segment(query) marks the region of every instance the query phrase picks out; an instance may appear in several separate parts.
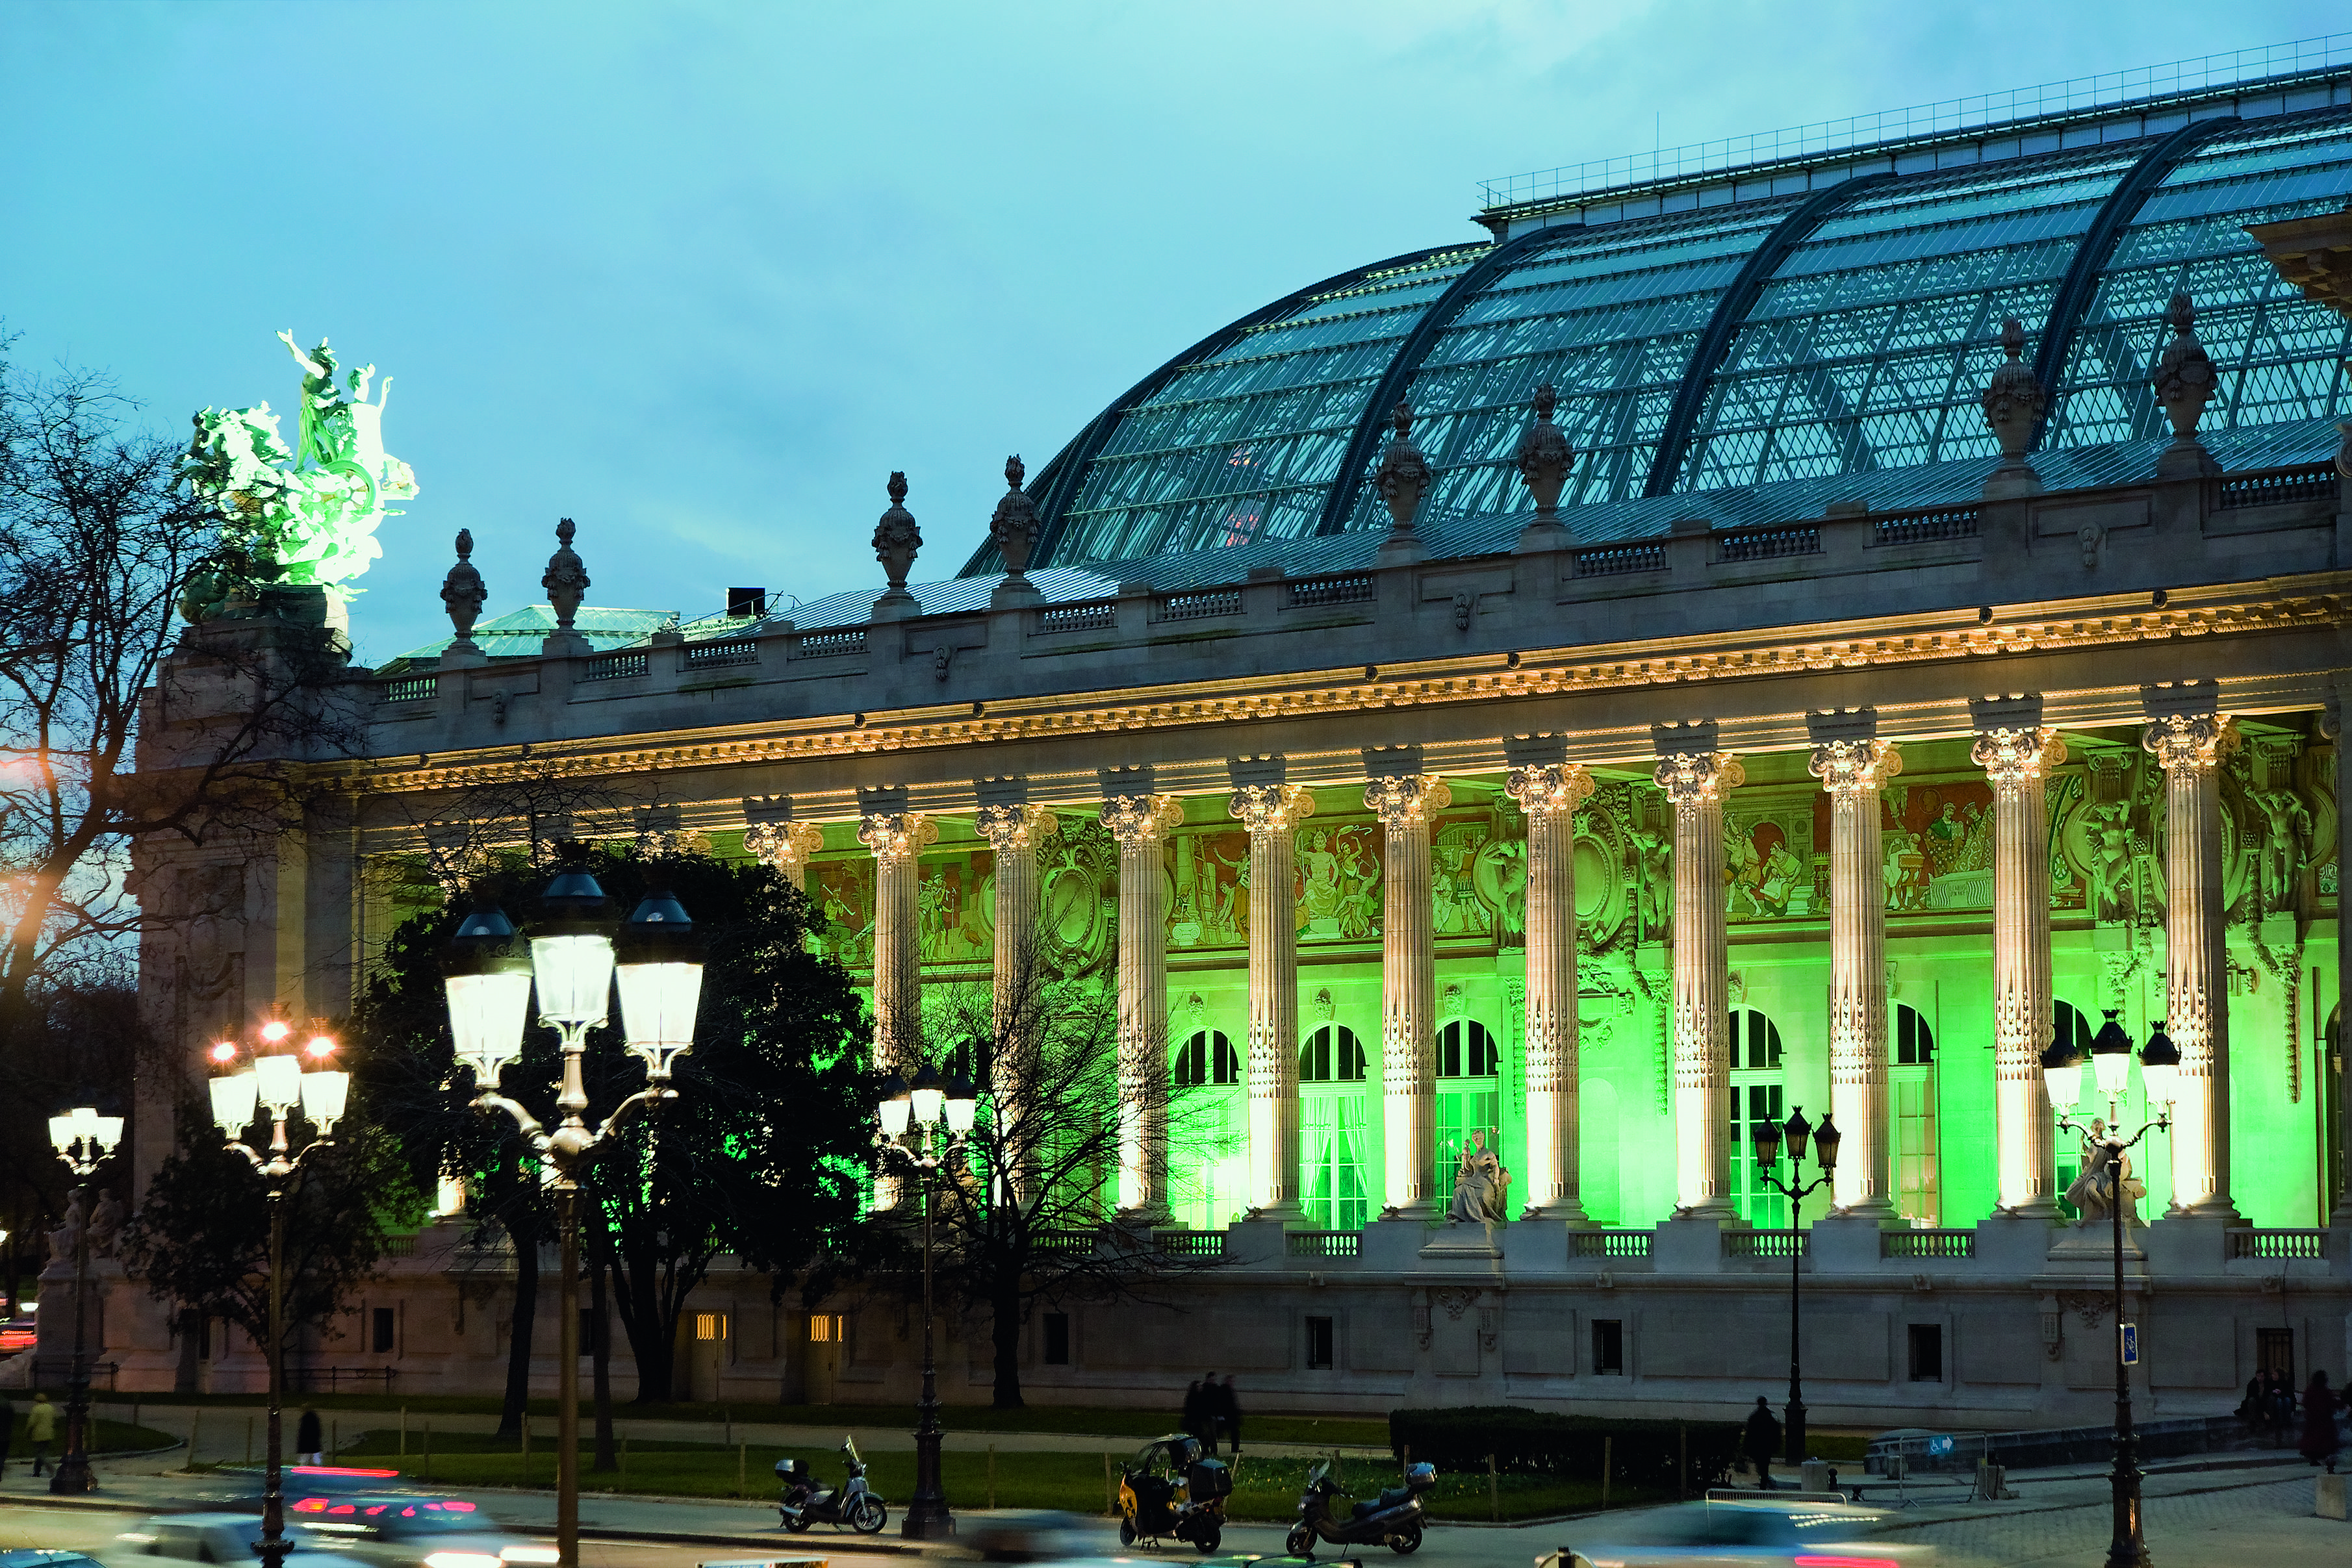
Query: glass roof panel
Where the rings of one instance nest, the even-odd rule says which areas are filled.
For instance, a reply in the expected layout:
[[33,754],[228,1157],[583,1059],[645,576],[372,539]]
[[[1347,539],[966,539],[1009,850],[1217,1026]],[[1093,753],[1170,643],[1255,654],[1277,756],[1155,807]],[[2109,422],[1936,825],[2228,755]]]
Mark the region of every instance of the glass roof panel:
[[2013,314],[2035,329],[2045,321],[2076,245],[2110,192],[2150,145],[2144,141],[1974,167],[1873,192],[1825,223],[1780,266],[1737,334],[1710,386],[1675,487],[1694,491],[1979,457],[1997,450],[1978,407],[1983,387],[2002,356],[1997,342],[2001,319]]
[[2352,188],[2352,116],[2336,110],[2255,121],[2212,135],[2174,169],[2120,235],[2058,377],[2044,451],[2147,438],[2170,432],[2147,381],[2156,357],[2171,334],[2161,317],[2175,291],[2188,291],[2197,309],[2196,332],[2219,372],[2215,392],[2200,421],[2200,434],[2345,413],[2352,405],[2340,360],[2352,351],[2352,325],[2283,281],[2242,225],[2341,209]]

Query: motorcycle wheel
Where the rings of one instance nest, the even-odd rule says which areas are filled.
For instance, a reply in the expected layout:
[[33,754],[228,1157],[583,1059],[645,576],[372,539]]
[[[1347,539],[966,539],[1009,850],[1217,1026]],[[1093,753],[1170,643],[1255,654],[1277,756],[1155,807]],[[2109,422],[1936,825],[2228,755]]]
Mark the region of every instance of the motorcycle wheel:
[[1119,1543],[1122,1548],[1132,1547],[1138,1538],[1132,1520],[1122,1516],[1118,1531]]
[[1312,1528],[1302,1522],[1292,1527],[1285,1542],[1286,1554],[1294,1558],[1312,1558],[1315,1537]]
[[1221,1541],[1221,1530],[1213,1522],[1193,1542],[1203,1556],[1214,1553],[1218,1550]]
[[805,1531],[809,1526],[805,1517],[784,1516],[782,1520],[783,1527],[790,1532],[797,1533]]
[[887,1507],[877,1499],[868,1493],[858,1500],[851,1515],[850,1521],[854,1530],[860,1533],[870,1535],[877,1533],[883,1529],[887,1521]]
[[1422,1543],[1422,1529],[1417,1523],[1403,1528],[1396,1531],[1390,1544],[1393,1552],[1400,1555],[1406,1555],[1417,1551]]

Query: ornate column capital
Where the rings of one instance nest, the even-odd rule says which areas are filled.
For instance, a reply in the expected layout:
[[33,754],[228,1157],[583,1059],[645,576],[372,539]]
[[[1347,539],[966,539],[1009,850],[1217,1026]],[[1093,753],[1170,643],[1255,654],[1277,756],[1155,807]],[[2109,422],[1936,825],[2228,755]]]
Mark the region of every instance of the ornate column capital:
[[1367,809],[1378,814],[1386,829],[1391,832],[1426,824],[1431,817],[1451,803],[1450,789],[1442,779],[1428,774],[1409,774],[1373,779],[1367,783],[1364,799]]
[[1036,805],[982,805],[975,813],[976,829],[999,855],[1024,849],[1034,849],[1060,834],[1058,819],[1053,811]]
[[938,840],[937,821],[919,811],[869,813],[862,817],[856,836],[884,865],[909,863],[923,849]]
[[2232,718],[2222,715],[2173,715],[2152,718],[2143,732],[2142,744],[2167,773],[2182,770],[2210,773],[2222,757],[2235,746],[2238,737]]
[[1901,772],[1902,763],[1899,750],[1893,743],[1871,739],[1829,741],[1814,747],[1808,768],[1834,797],[1848,798],[1880,789],[1886,779]]
[[1589,773],[1580,765],[1566,762],[1512,768],[1507,775],[1505,790],[1519,806],[1522,811],[1529,816],[1567,814],[1593,794],[1594,786]]
[[743,836],[746,851],[759,860],[784,871],[803,863],[823,847],[823,836],[819,826],[812,821],[762,821],[748,824]]
[[1719,804],[1724,792],[1745,782],[1744,768],[1737,758],[1728,752],[1675,753],[1660,757],[1653,778],[1680,814],[1695,811],[1707,805]]
[[1229,816],[1241,821],[1254,837],[1289,831],[1316,810],[1313,794],[1302,786],[1285,784],[1254,784],[1236,787],[1229,802]]
[[2011,796],[2029,783],[2040,779],[2066,759],[2067,749],[2052,727],[2030,728],[1996,727],[1979,732],[1971,751],[1971,758],[1985,773],[1998,796]]
[[1181,802],[1173,795],[1139,794],[1107,797],[1100,810],[1100,821],[1123,851],[1141,848],[1160,841],[1168,831],[1181,824],[1184,817]]

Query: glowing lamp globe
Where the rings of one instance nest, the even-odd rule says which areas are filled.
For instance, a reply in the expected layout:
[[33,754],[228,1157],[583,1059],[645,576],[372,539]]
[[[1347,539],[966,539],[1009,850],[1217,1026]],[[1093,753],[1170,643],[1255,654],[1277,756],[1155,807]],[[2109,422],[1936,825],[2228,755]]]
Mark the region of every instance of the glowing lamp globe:
[[226,1139],[236,1140],[251,1125],[257,1113],[258,1081],[252,1071],[244,1071],[211,1079],[208,1085],[214,1118]]
[[686,911],[667,887],[652,887],[621,928],[614,949],[625,1046],[646,1061],[651,1079],[667,1080],[676,1056],[690,1051],[706,955]]
[[560,871],[541,894],[541,917],[530,934],[530,949],[541,1022],[577,1030],[604,1024],[607,1019],[614,967],[614,946],[608,930],[606,897],[601,886],[586,867],[575,864]]
[[289,1053],[274,1053],[257,1057],[254,1064],[258,1100],[277,1119],[286,1116],[300,1101],[301,1063],[299,1056]]
[[531,956],[509,918],[494,904],[479,903],[458,926],[442,959],[456,1057],[473,1069],[478,1087],[495,1089],[503,1068],[520,1056],[532,986]]
[[950,1082],[946,1089],[945,1112],[949,1131],[958,1134],[970,1134],[975,1123],[978,1102],[977,1089],[969,1079],[960,1074]]
[[945,1092],[943,1082],[930,1065],[926,1062],[909,1087],[914,1123],[926,1127],[938,1124],[943,1113]]
[[2054,1038],[2053,1043],[2042,1052],[2041,1060],[2048,1098],[2061,1114],[2071,1113],[2079,1102],[2083,1082],[2083,1059],[2070,1040]]
[[1802,1116],[1801,1105],[1792,1107],[1791,1114],[1781,1130],[1792,1165],[1801,1164],[1804,1158],[1814,1130],[1810,1123]]
[[1833,1172],[1836,1166],[1838,1151],[1843,1135],[1835,1129],[1832,1116],[1826,1114],[1812,1137],[1818,1165],[1823,1172]]
[[1764,1117],[1751,1123],[1751,1134],[1756,1166],[1760,1170],[1769,1171],[1778,1165],[1783,1134],[1782,1127]]
[[303,1114],[314,1124],[323,1136],[345,1114],[351,1073],[341,1069],[304,1071],[300,1076],[300,1094]]
[[2132,1049],[2128,1036],[2118,1021],[2118,1009],[2105,1009],[2105,1021],[2093,1041],[2091,1061],[2100,1093],[2111,1100],[2120,1095],[2127,1085],[2132,1057]]
[[906,1082],[894,1072],[883,1082],[878,1093],[877,1114],[883,1134],[894,1138],[904,1134],[908,1129],[912,1107],[911,1093]]
[[2180,1060],[2180,1051],[2166,1032],[2163,1022],[2156,1025],[2141,1055],[2143,1080],[2150,1101],[2168,1105],[2173,1103],[2177,1095]]

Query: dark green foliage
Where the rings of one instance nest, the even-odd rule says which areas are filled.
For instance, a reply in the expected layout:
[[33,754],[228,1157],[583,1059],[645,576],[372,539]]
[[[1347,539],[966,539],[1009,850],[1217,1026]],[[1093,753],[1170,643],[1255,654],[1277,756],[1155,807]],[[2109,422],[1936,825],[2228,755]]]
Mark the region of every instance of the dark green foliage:
[[[269,1223],[265,1184],[244,1156],[226,1148],[216,1127],[191,1103],[179,1113],[175,1150],[159,1166],[141,1207],[124,1229],[120,1252],[127,1269],[194,1315],[226,1317],[261,1343],[268,1333]],[[336,1128],[334,1145],[306,1156],[286,1200],[285,1260],[287,1344],[293,1345],[302,1326],[322,1327],[347,1306],[360,1284],[375,1275],[389,1228],[413,1226],[423,1218],[422,1197],[387,1134],[370,1122],[363,1098],[354,1093],[351,1113]]]
[[[1727,1479],[1739,1457],[1740,1426],[1729,1422],[1608,1419],[1552,1415],[1514,1406],[1467,1406],[1433,1409],[1398,1408],[1390,1415],[1391,1449],[1401,1462],[1408,1448],[1414,1462],[1429,1461],[1443,1474],[1485,1469],[1490,1454],[1499,1470],[1542,1473],[1570,1479],[1599,1479],[1607,1438],[1612,1482],[1633,1487],[1696,1493]],[[1678,1489],[1676,1471],[1685,1443],[1689,1468]]]
[[[668,857],[651,865],[627,850],[597,849],[589,859],[619,921],[645,894],[649,868],[663,873],[709,949],[694,1050],[677,1062],[676,1096],[596,1152],[585,1175],[583,1245],[614,1269],[614,1301],[636,1358],[639,1400],[668,1398],[677,1324],[687,1299],[719,1254],[730,1253],[777,1276],[821,1281],[856,1252],[858,1208],[868,1166],[866,1019],[847,975],[835,961],[807,951],[814,914],[803,897],[772,867],[702,856]],[[480,1216],[523,1233],[552,1234],[535,1177],[536,1161],[506,1119],[471,1111],[472,1074],[453,1063],[439,956],[462,910],[420,914],[395,931],[364,1002],[359,1028],[367,1082],[398,1110],[404,1149],[420,1176],[448,1169],[467,1175]],[[622,1049],[617,1000],[611,1025],[591,1031],[584,1066],[592,1124],[645,1084],[643,1063]],[[503,1091],[551,1127],[560,1052],[556,1031],[532,1025],[522,1059],[505,1071]],[[527,930],[545,873],[516,871],[484,888]]]

